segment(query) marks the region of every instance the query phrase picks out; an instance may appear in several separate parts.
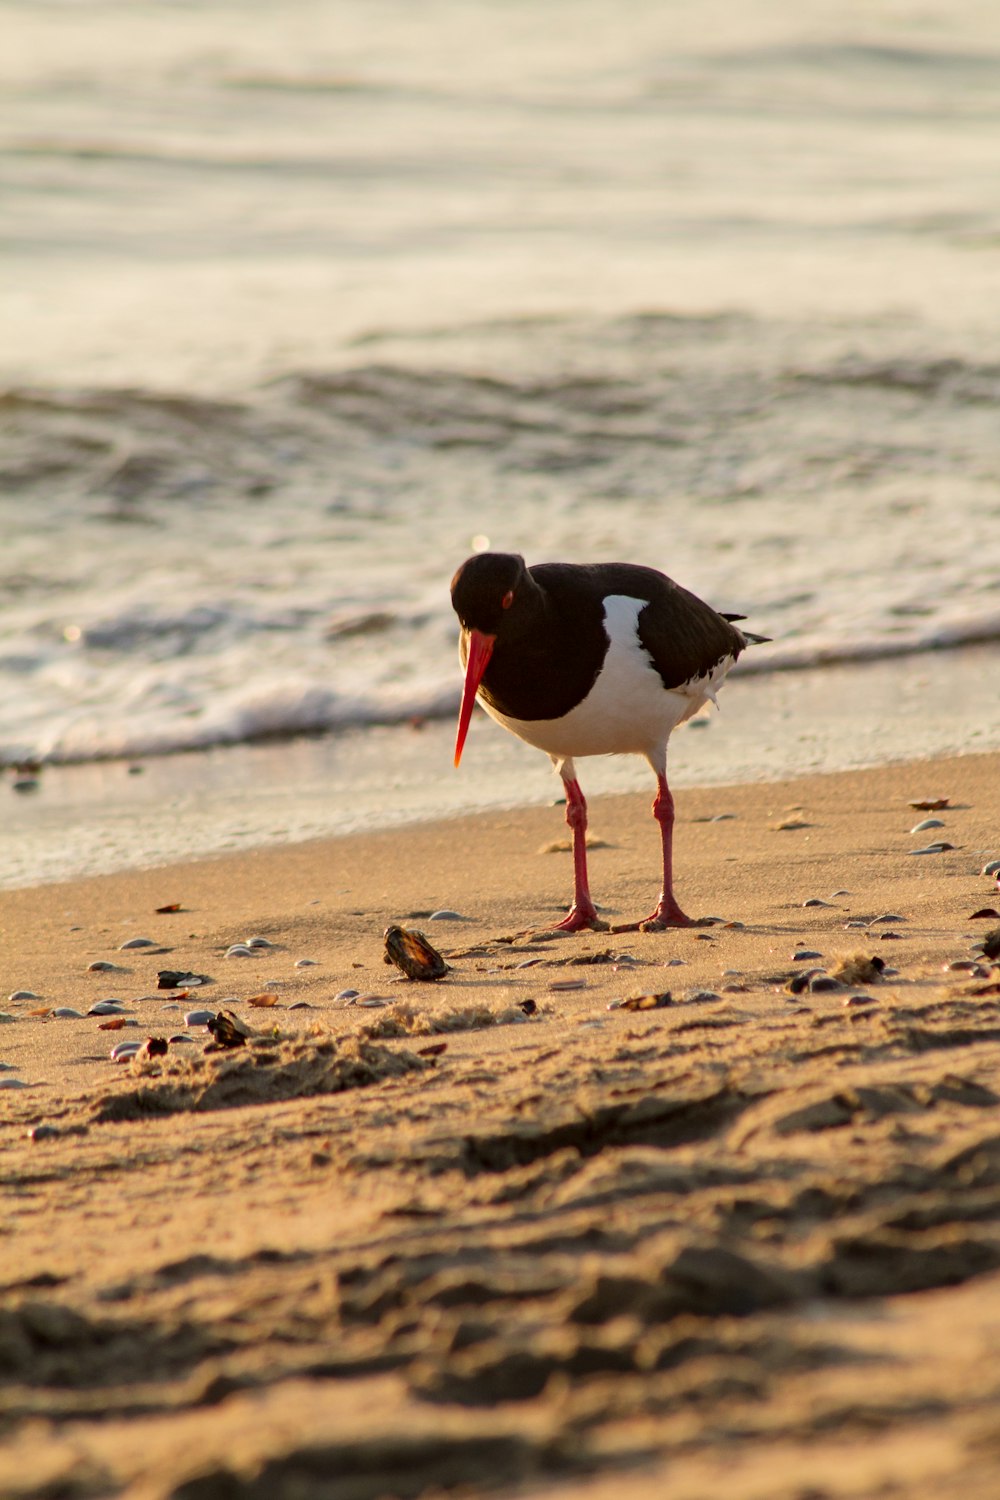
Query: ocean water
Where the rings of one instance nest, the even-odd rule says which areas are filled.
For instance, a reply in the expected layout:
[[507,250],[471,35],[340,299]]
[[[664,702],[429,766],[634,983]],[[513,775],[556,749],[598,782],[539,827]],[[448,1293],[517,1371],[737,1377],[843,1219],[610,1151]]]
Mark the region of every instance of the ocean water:
[[524,552],[529,561],[622,559],[652,563],[774,641],[747,654],[740,671],[774,674],[1000,640],[1000,10],[972,0],[930,7],[913,0],[689,5],[598,0],[431,0],[426,4],[101,3],[0,0],[0,170],[6,198],[0,300],[0,764],[134,758],[320,731],[354,731],[451,715],[460,691],[448,580],[465,555],[483,545]]

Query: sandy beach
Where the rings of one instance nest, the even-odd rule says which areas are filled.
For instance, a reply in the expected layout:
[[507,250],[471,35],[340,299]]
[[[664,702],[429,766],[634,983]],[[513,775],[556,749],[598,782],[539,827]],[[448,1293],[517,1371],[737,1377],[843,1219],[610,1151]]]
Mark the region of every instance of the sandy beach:
[[[1000,1296],[996,1105],[1000,1099],[1000,973],[955,967],[1000,919],[972,916],[1000,901],[982,866],[1000,855],[1000,756],[995,753],[679,793],[677,891],[692,914],[721,919],[683,932],[548,934],[570,884],[559,808],[524,808],[0,893],[5,993],[3,1035],[5,1225],[0,1258],[4,1432],[0,1492],[11,1497],[371,1497],[465,1493],[696,1498],[724,1488],[739,1499],[997,1494]],[[643,915],[655,899],[656,837],[645,796],[594,799],[593,891],[611,926]],[[387,924],[420,928],[452,965],[438,983],[413,983],[382,961]],[[183,1016],[197,1007],[231,1011],[253,1034],[245,1046],[205,1054],[209,1033]],[[117,1042],[174,1036],[165,1056],[114,1064]],[[837,988],[789,990],[790,977],[813,970],[846,975]],[[166,968],[208,977],[203,987],[157,989]],[[120,1002],[121,1015],[85,1014],[105,998]],[[944,798],[943,811],[914,811],[912,801]],[[272,945],[224,956],[250,936]],[[384,1004],[336,999],[346,989]]]

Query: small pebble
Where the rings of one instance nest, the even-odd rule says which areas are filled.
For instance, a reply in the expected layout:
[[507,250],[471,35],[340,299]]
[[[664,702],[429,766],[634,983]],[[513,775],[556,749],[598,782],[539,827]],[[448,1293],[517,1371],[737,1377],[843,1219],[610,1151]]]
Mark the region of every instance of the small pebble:
[[115,1016],[125,1014],[125,1006],[114,1000],[109,999],[96,1002],[88,1011],[87,1015],[100,1016]]
[[892,924],[907,921],[905,917],[899,914],[885,913],[873,918],[868,925],[873,926],[881,924]]
[[26,1132],[27,1138],[36,1141],[41,1141],[58,1138],[62,1133],[59,1128],[53,1125],[42,1123],[31,1128]]
[[866,921],[858,919],[853,919],[843,924],[845,930],[856,929],[867,929],[869,925]]
[[[687,961],[679,957],[675,957],[668,960],[664,965],[666,967],[683,966],[687,966]],[[630,962],[635,963],[635,960],[630,960]]]
[[830,976],[821,974],[813,977],[809,982],[809,990],[813,993],[819,993],[839,991],[844,988],[842,982]]
[[50,1012],[54,1017],[62,1019],[82,1019],[84,1014],[71,1007],[57,1007]]
[[215,1019],[215,1013],[206,1009],[197,1009],[186,1013],[184,1016],[184,1022],[185,1026],[191,1026],[206,1025]]
[[809,898],[802,903],[804,908],[815,907],[819,907],[823,908],[830,907],[833,903],[819,898]]
[[186,1044],[192,1044],[194,1039],[185,1033],[175,1033],[168,1038],[169,1045]]
[[137,1054],[140,1050],[143,1044],[138,1041],[126,1041],[118,1044],[113,1048],[110,1054],[111,1059],[116,1062],[120,1062],[129,1059]]
[[159,946],[157,942],[147,937],[136,936],[128,940],[120,945],[119,951],[126,951],[132,949],[140,949]]
[[253,956],[253,950],[245,944],[236,943],[230,946],[225,953],[225,958],[240,958],[244,957],[248,958]]
[[943,966],[945,972],[952,971],[956,971],[961,972],[974,970],[977,966],[973,960],[959,959],[951,962]]
[[878,1003],[875,997],[862,994],[855,994],[845,997],[843,1003],[846,1008],[853,1008],[868,1005],[874,1005]]
[[16,990],[7,997],[12,1002],[25,1000],[42,1000],[41,996],[29,990]]
[[318,961],[310,958],[301,958],[295,962],[294,967],[297,968],[303,968],[313,966],[317,966]]
[[246,946],[251,949],[260,950],[273,948],[275,945],[270,941],[262,936],[256,935],[246,939]]
[[459,913],[451,909],[441,909],[431,913],[427,920],[438,921],[461,921],[463,919]]
[[334,997],[334,1001],[345,1001],[353,999],[357,997],[359,993],[356,989],[347,988],[338,992]]
[[311,1003],[303,1000],[300,1000],[290,1005],[289,1010],[291,1011],[314,1008]]
[[794,952],[792,956],[792,961],[797,962],[819,959],[823,957],[822,953],[816,950],[804,949],[799,949]]
[[915,825],[908,831],[912,834],[934,828],[940,828],[946,826],[944,822],[938,818],[926,818]]
[[112,972],[127,973],[131,971],[110,961],[96,960],[87,966],[87,972]]

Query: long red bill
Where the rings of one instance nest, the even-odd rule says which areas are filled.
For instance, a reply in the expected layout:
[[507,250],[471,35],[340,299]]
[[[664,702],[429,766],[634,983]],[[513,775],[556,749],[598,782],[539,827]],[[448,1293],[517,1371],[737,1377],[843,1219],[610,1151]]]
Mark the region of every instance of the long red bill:
[[454,765],[459,765],[477,693],[494,648],[496,637],[473,629],[469,633],[469,639],[465,681],[455,744]]

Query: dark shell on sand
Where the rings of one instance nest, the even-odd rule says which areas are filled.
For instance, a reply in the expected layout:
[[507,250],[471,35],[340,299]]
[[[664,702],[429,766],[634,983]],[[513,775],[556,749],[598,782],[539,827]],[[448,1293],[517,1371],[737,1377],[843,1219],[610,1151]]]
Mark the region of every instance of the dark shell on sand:
[[384,962],[395,965],[411,980],[430,981],[441,979],[448,971],[448,966],[441,954],[430,944],[421,932],[391,924],[384,932],[385,949]]

